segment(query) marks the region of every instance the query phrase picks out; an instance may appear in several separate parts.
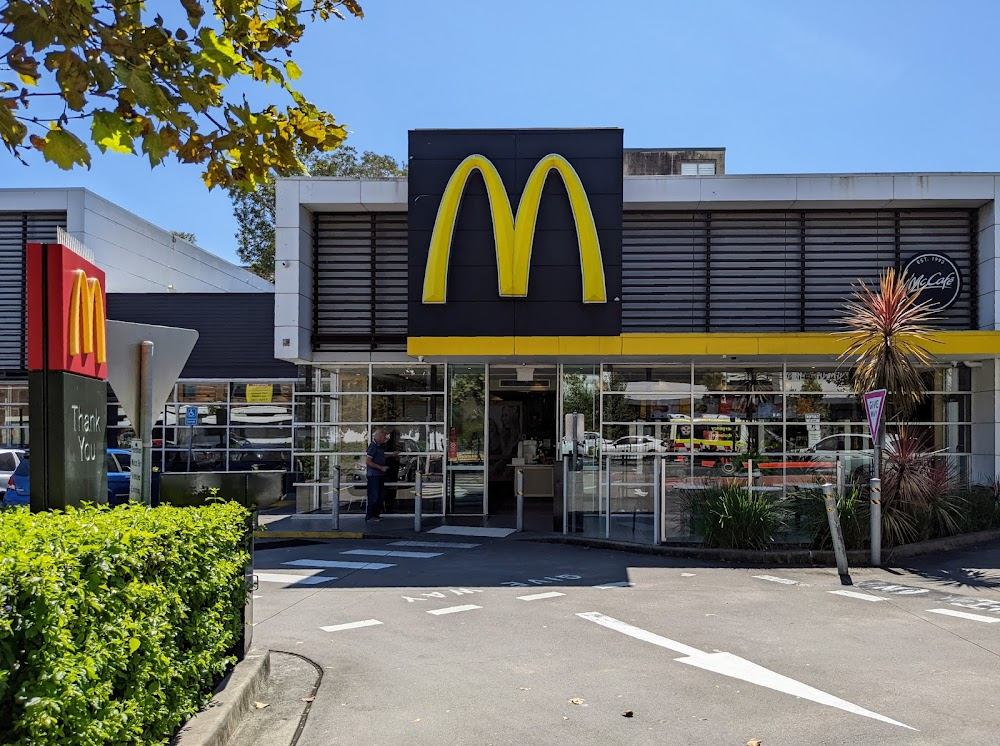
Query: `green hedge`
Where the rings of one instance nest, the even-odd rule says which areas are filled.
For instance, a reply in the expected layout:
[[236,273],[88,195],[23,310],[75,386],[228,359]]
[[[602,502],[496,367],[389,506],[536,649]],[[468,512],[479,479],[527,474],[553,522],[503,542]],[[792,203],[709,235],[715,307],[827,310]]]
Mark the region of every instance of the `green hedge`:
[[212,688],[234,659],[227,655],[241,635],[241,611],[247,598],[243,571],[249,559],[246,528],[247,510],[236,503],[220,502],[203,508],[85,507],[78,510],[33,514],[24,509],[0,512],[0,743],[17,745],[152,744],[165,742],[210,696]]

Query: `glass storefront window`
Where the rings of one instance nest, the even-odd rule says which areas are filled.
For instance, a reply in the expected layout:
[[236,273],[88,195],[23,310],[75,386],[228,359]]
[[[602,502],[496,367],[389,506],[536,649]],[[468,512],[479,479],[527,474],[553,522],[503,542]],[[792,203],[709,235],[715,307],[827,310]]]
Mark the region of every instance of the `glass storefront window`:
[[176,388],[176,401],[186,403],[227,403],[229,399],[229,383],[179,383]]
[[443,366],[433,365],[374,365],[372,369],[372,391],[389,393],[396,392],[444,392]]
[[485,463],[485,392],[486,382],[484,365],[456,366],[451,371],[448,422],[448,464],[469,465],[481,465]]
[[444,395],[406,394],[372,394],[372,421],[399,423],[408,422],[444,422]]

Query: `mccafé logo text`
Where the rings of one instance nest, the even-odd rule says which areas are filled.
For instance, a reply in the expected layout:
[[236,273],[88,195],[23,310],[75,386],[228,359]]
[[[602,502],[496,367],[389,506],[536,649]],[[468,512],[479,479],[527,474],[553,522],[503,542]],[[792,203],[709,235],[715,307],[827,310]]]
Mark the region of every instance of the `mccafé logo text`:
[[914,256],[905,266],[906,285],[909,292],[918,294],[918,302],[931,305],[937,310],[942,310],[952,305],[957,299],[961,291],[962,279],[958,268],[950,258],[940,253],[925,253]]
[[542,192],[548,174],[554,170],[560,175],[568,196],[575,224],[579,248],[582,279],[582,299],[584,303],[606,303],[606,284],[601,250],[591,206],[579,176],[570,163],[560,155],[550,154],[543,157],[531,171],[518,205],[515,217],[502,180],[493,163],[483,155],[470,155],[461,162],[448,181],[436,217],[431,237],[423,287],[422,301],[426,304],[444,304],[447,298],[447,280],[452,241],[458,213],[467,182],[473,171],[479,171],[484,179],[490,206],[496,250],[499,296],[504,297],[525,297],[527,293],[533,241]]
[[88,277],[83,270],[75,270],[68,315],[68,333],[67,338],[69,355],[74,357],[83,354],[95,354],[97,363],[104,364],[107,358],[105,309],[99,279]]

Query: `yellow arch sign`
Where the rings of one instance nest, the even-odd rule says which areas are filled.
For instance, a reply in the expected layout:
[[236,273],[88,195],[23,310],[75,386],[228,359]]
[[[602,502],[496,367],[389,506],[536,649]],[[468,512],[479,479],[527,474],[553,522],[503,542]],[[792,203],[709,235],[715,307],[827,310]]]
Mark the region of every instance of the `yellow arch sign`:
[[485,182],[490,205],[496,249],[499,295],[503,297],[526,297],[533,241],[543,186],[550,171],[558,171],[566,189],[575,223],[579,247],[582,279],[582,299],[584,303],[606,303],[605,277],[600,245],[590,204],[579,176],[570,163],[560,155],[550,154],[542,158],[532,170],[520,199],[515,218],[499,173],[490,160],[481,155],[471,155],[464,159],[451,176],[445,189],[433,228],[425,274],[422,299],[424,304],[444,304],[447,297],[447,278],[453,234],[462,197],[469,177],[475,169],[481,173]]
[[96,361],[99,365],[107,362],[106,329],[104,305],[100,282],[95,278],[88,278],[84,270],[75,270],[69,308],[68,351],[70,356],[96,353]]

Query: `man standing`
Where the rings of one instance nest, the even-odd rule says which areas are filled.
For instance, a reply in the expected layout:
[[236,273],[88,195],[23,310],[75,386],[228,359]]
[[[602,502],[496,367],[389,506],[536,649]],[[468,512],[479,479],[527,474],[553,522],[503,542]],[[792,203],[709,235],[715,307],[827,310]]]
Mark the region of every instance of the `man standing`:
[[366,462],[367,496],[366,521],[380,521],[385,490],[384,486],[385,474],[388,470],[387,461],[388,456],[397,456],[397,453],[387,453],[383,447],[388,437],[386,431],[380,428],[374,432],[372,441],[367,450]]

